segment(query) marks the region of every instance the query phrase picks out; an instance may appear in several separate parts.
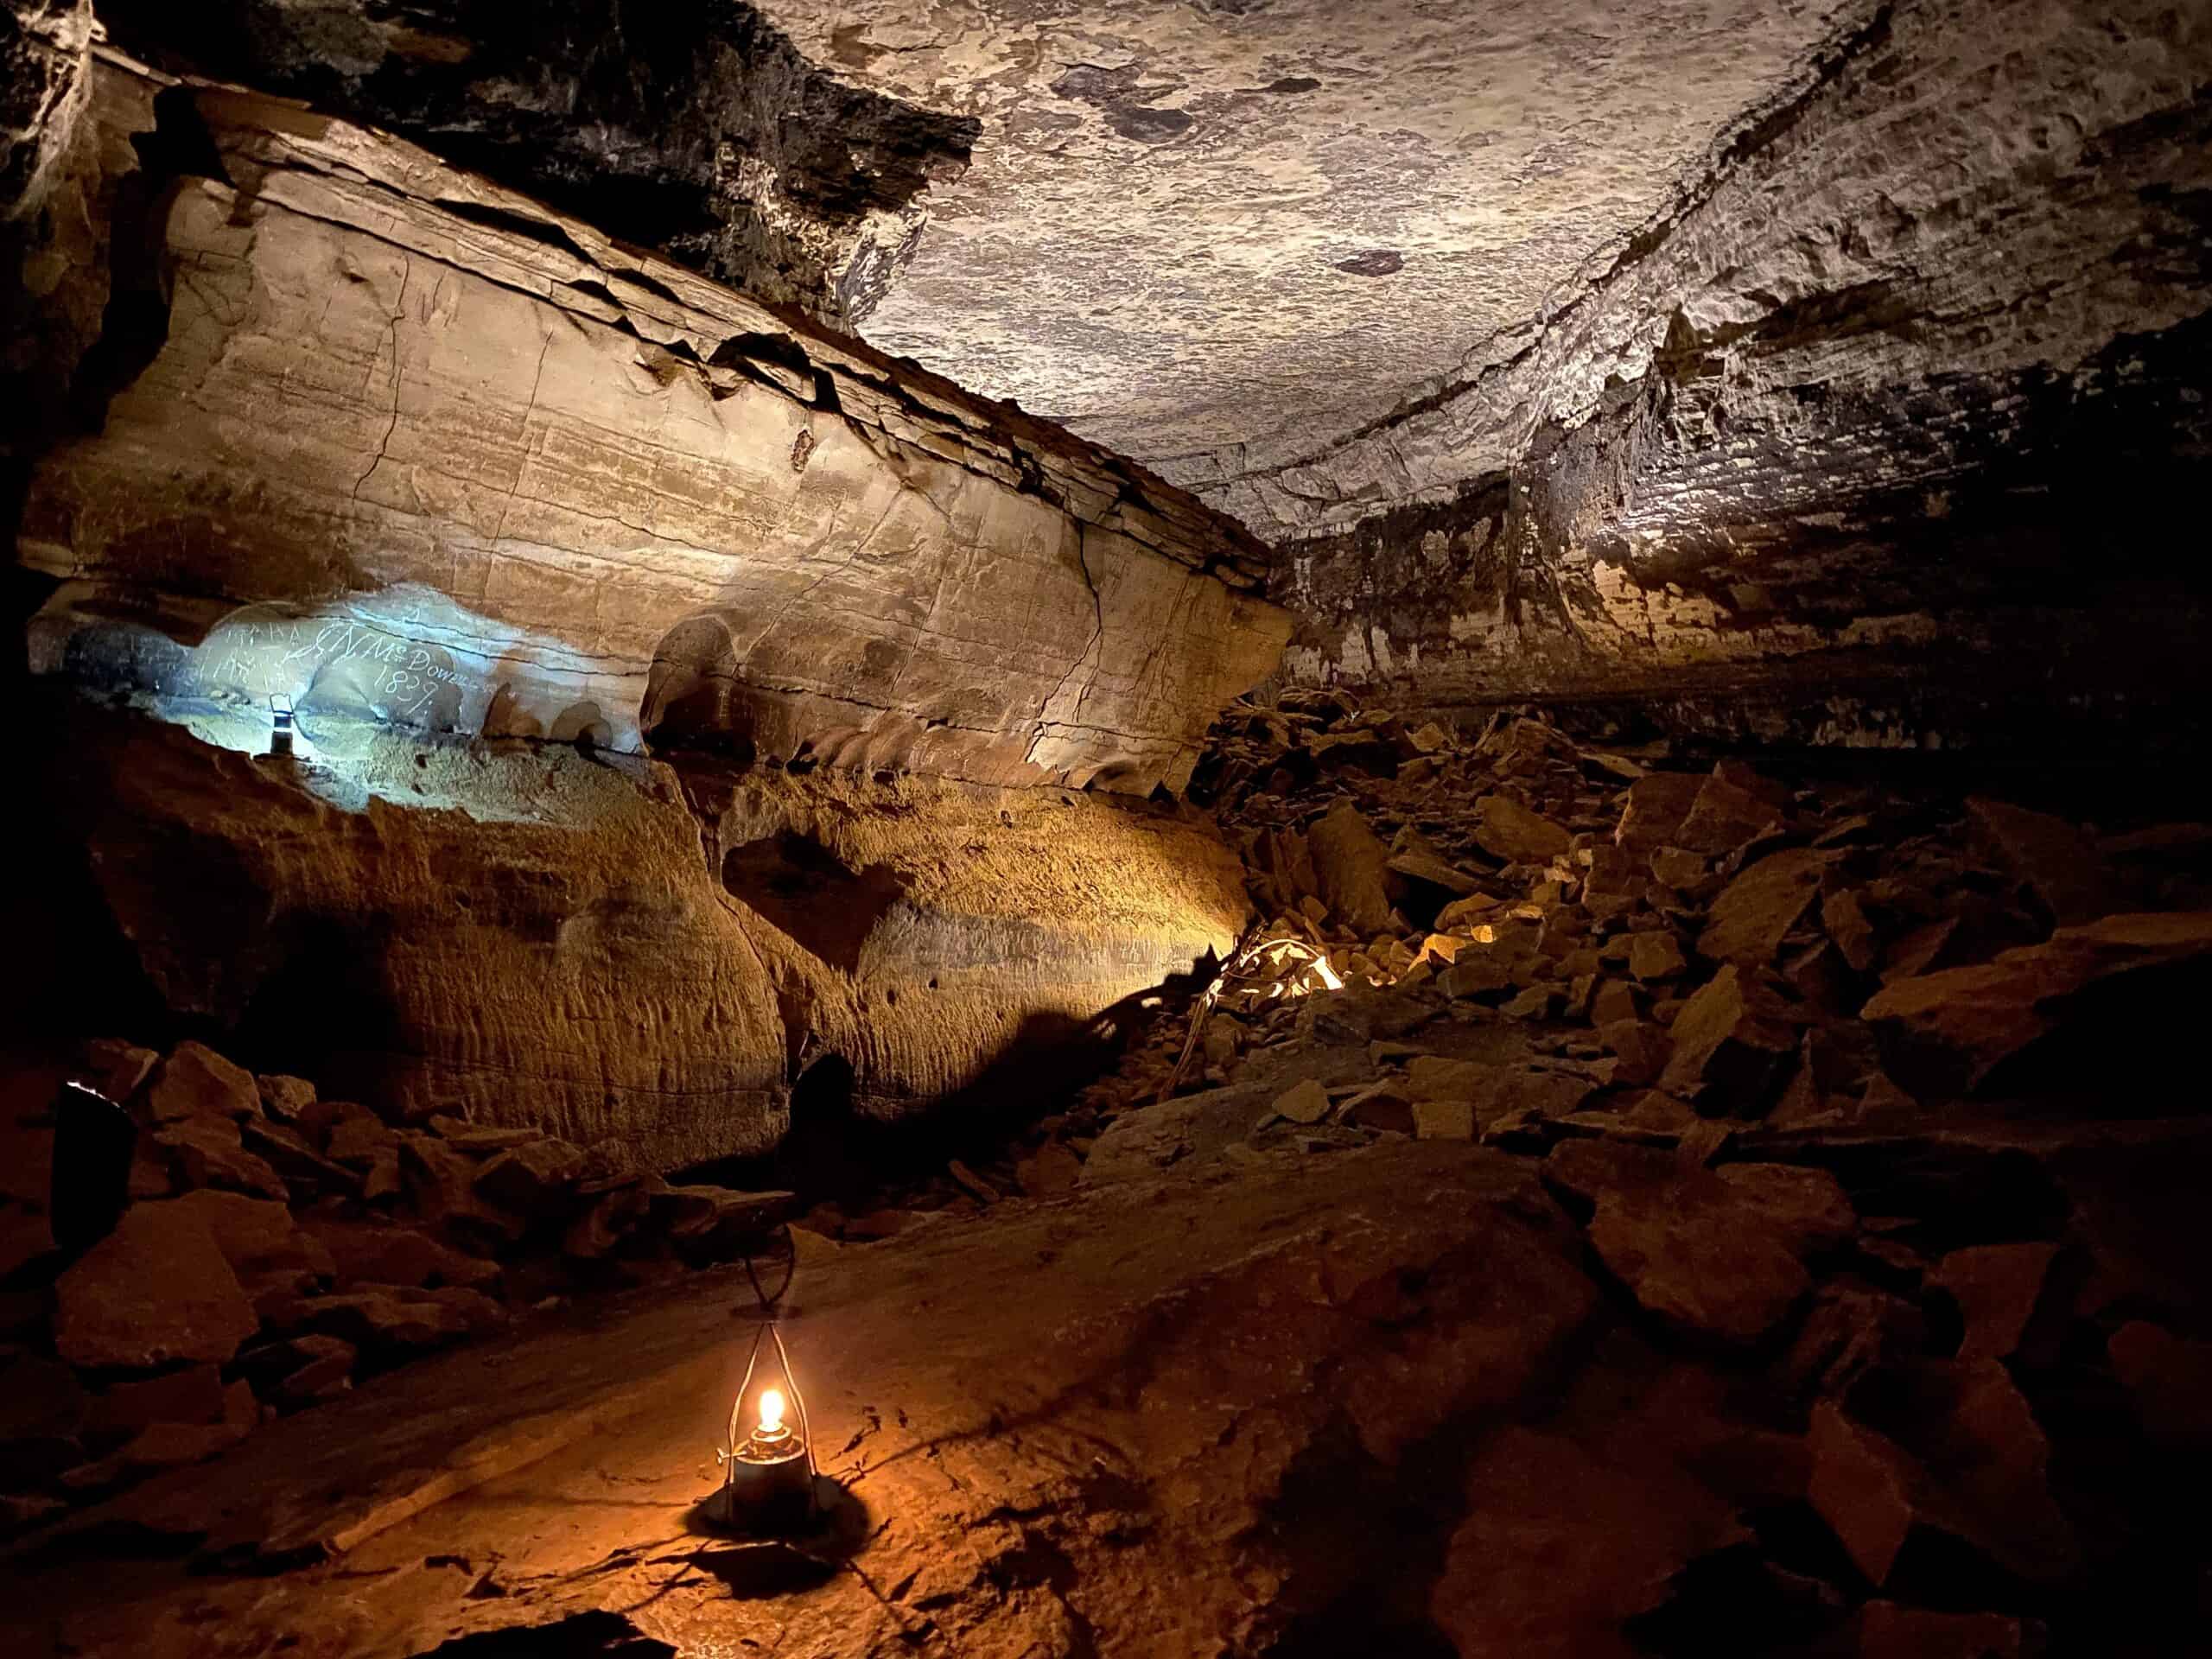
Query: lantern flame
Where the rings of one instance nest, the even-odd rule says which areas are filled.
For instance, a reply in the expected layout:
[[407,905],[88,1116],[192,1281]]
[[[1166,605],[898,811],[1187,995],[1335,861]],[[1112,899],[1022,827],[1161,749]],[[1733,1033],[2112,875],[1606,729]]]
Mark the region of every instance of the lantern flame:
[[781,1429],[785,1406],[785,1395],[779,1389],[767,1389],[760,1395],[759,1402],[760,1429],[764,1434],[773,1434]]

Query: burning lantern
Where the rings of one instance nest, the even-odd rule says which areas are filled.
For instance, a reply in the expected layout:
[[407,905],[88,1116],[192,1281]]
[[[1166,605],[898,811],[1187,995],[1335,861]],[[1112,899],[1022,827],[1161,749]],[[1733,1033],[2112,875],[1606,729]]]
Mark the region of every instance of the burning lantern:
[[[804,1527],[816,1514],[816,1468],[804,1402],[791,1369],[788,1353],[773,1323],[765,1323],[760,1327],[732,1408],[725,1447],[717,1453],[726,1471],[721,1497],[722,1519],[747,1531],[776,1531]],[[772,1342],[774,1377],[762,1365],[764,1345]]]

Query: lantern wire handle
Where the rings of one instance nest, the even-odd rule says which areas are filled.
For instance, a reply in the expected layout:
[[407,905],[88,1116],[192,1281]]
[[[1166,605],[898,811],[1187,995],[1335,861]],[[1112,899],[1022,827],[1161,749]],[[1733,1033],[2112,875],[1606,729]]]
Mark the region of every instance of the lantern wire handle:
[[772,1294],[765,1287],[750,1252],[743,1258],[748,1277],[760,1306],[762,1322],[758,1327],[741,1382],[734,1399],[727,1434],[728,1450],[721,1454],[725,1464],[734,1459],[740,1442],[739,1422],[760,1358],[763,1340],[773,1340],[777,1363],[796,1411],[799,1433],[810,1477],[818,1472],[804,1396],[793,1371],[777,1324],[779,1305],[789,1289],[796,1269],[796,1248],[788,1223],[782,1227],[786,1249],[785,1271]]

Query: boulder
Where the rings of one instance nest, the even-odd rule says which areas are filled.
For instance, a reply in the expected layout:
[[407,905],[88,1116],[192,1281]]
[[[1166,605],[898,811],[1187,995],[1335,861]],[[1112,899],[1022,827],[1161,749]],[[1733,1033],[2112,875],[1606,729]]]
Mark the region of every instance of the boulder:
[[258,1116],[261,1111],[259,1088],[253,1076],[202,1044],[189,1041],[180,1045],[162,1063],[144,1097],[144,1108],[153,1122],[170,1124],[188,1119],[207,1118],[232,1121]]
[[[1623,1656],[1639,1650],[1621,1634],[1624,1624],[1654,1611],[1666,1599],[1672,1577],[1697,1558],[1746,1539],[1728,1503],[1670,1460],[1605,1446],[1593,1450],[1558,1433],[1510,1425],[1484,1440],[1466,1472],[1466,1515],[1455,1529],[1429,1599],[1431,1618],[1462,1655]],[[1346,1647],[1334,1650],[1382,1653],[1391,1649]]]
[[2149,1321],[2136,1319],[2122,1325],[2108,1339],[2107,1355],[2113,1371],[2126,1389],[2139,1421],[2150,1439],[2164,1446],[2201,1452],[2212,1445],[2212,1341],[2184,1339]]
[[2006,1360],[2021,1351],[2047,1294],[2060,1247],[2051,1243],[2030,1242],[1967,1248],[1943,1255],[1929,1281],[1949,1294],[1959,1309],[1964,1324],[1959,1357],[1963,1359]]
[[[1860,1017],[1874,1026],[1892,1073],[1914,1092],[1963,1091],[1989,1084],[1996,1070],[2058,1030],[2071,1003],[2094,988],[2152,989],[2153,975],[2186,969],[2201,973],[2212,960],[2212,912],[2125,913],[2056,931],[2047,943],[2005,950],[1991,962],[1901,979],[1886,985],[1863,1007]],[[2097,1042],[2108,1048],[2136,1040],[2124,1001],[2102,999]],[[2157,1018],[2164,1005],[2153,1004],[2142,1017]]]
[[1686,959],[1672,932],[1653,930],[1630,935],[1627,966],[1636,980],[1647,983],[1675,978],[1683,972],[1687,965]]
[[1822,1243],[1834,1219],[1813,1192],[1785,1183],[1732,1182],[1711,1170],[1686,1166],[1666,1153],[1615,1142],[1569,1140],[1546,1159],[1545,1179],[1593,1205],[1587,1236],[1600,1261],[1644,1310],[1671,1327],[1708,1341],[1735,1346],[1756,1345],[1775,1332],[1808,1293],[1813,1283],[1800,1258]]
[[1674,845],[1704,855],[1729,853],[1751,841],[1781,816],[1774,804],[1757,794],[1717,776],[1703,780],[1689,809],[1671,839]]
[[1274,1099],[1272,1109],[1274,1115],[1295,1123],[1306,1124],[1317,1123],[1328,1115],[1331,1103],[1326,1088],[1317,1079],[1309,1077],[1302,1080]]
[[1887,1388],[1895,1435],[1851,1418],[1835,1402],[1822,1402],[1813,1411],[1809,1442],[1815,1464],[1807,1497],[1869,1580],[1878,1586],[1909,1580],[1943,1581],[1955,1574],[1955,1554],[1962,1549],[2029,1583],[2056,1581],[2072,1571],[2077,1558],[2069,1528],[2047,1484],[2048,1444],[2031,1409],[2004,1366],[1993,1361],[1929,1363]]
[[1803,1401],[1821,1395],[1843,1398],[1862,1377],[1881,1370],[1910,1362],[1925,1351],[1927,1324],[1916,1300],[1891,1293],[1855,1276],[1841,1275],[1821,1285],[1785,1356],[1772,1374],[1789,1396]]
[[110,1101],[120,1105],[129,1103],[159,1064],[162,1058],[158,1052],[115,1039],[101,1039],[87,1043],[81,1079]]
[[328,1158],[293,1123],[272,1118],[251,1120],[240,1126],[243,1148],[270,1166],[283,1179],[295,1198],[303,1202],[320,1196],[358,1196],[361,1185],[361,1173]]
[[307,1079],[282,1074],[258,1077],[256,1083],[264,1115],[288,1123],[294,1122],[317,1102],[315,1086]]
[[60,1278],[55,1291],[55,1347],[63,1358],[80,1366],[146,1368],[176,1361],[226,1362],[259,1325],[253,1307],[202,1211],[182,1200],[136,1205],[126,1212],[117,1228]]
[[180,1184],[188,1188],[215,1187],[282,1200],[289,1195],[284,1180],[268,1161],[245,1148],[239,1122],[226,1116],[197,1116],[173,1121],[155,1133],[152,1143],[171,1154],[171,1166]]
[[243,1285],[252,1290],[276,1282],[295,1289],[332,1277],[335,1270],[332,1257],[315,1236],[299,1228],[286,1205],[228,1192],[200,1192],[177,1198],[162,1207],[203,1223]]
[[1829,862],[1829,855],[1809,848],[1793,848],[1773,853],[1748,865],[1728,883],[1713,903],[1696,945],[1699,954],[1709,960],[1733,963],[1746,967],[1763,967],[1772,963],[1783,940],[1813,902]]
[[1568,852],[1573,836],[1563,826],[1525,807],[1506,794],[1492,793],[1478,799],[1471,830],[1473,839],[1484,852],[1505,864],[1541,864]]
[[796,1195],[785,1190],[749,1192],[705,1185],[665,1186],[654,1196],[653,1219],[687,1255],[700,1260],[724,1259],[795,1212]]
[[1391,904],[1385,882],[1390,854],[1349,798],[1340,798],[1306,832],[1319,896],[1337,918],[1363,935],[1382,932],[1391,925]]
[[474,1180],[476,1195],[503,1210],[533,1218],[558,1217],[570,1207],[570,1189],[585,1171],[588,1157],[582,1149],[557,1138],[537,1137],[499,1153],[482,1166]]
[[437,1136],[419,1130],[400,1133],[400,1157],[409,1205],[419,1217],[442,1231],[449,1241],[466,1248],[512,1243],[521,1236],[527,1224],[523,1217],[490,1201],[475,1189],[480,1165]]
[[1843,889],[1823,895],[1821,906],[1821,923],[1840,955],[1854,972],[1863,974],[1872,971],[1878,959],[1879,942],[1876,931],[1866,915],[1860,893],[1856,889]]
[[483,1291],[497,1286],[502,1278],[498,1264],[452,1249],[418,1230],[395,1224],[315,1217],[303,1223],[303,1230],[328,1255],[338,1289],[346,1289],[363,1283],[412,1287],[456,1285]]
[[1669,1027],[1673,1052],[1660,1084],[1668,1092],[1687,1099],[1707,1102],[1738,1115],[1755,1115],[1777,1089],[1798,1047],[1798,1033],[1774,996],[1732,963],[1688,999]]
[[1740,1162],[1725,1165],[1714,1172],[1738,1198],[1758,1211],[1763,1220],[1778,1230],[1790,1249],[1802,1256],[1829,1252],[1849,1242],[1858,1230],[1858,1215],[1839,1181],[1825,1170],[1777,1163]]
[[1707,780],[1688,772],[1654,772],[1633,782],[1625,795],[1622,817],[1614,836],[1617,845],[1637,856],[1648,856],[1663,846],[1677,845],[1676,835]]
[[613,1254],[649,1217],[656,1192],[664,1188],[661,1183],[640,1179],[629,1181],[601,1193],[586,1196],[587,1206],[563,1235],[563,1254],[578,1261],[599,1261]]
[[2088,923],[2120,908],[2120,887],[2094,839],[2078,826],[2055,816],[1976,796],[1967,800],[1967,817],[1976,838],[2021,884],[2060,926]]

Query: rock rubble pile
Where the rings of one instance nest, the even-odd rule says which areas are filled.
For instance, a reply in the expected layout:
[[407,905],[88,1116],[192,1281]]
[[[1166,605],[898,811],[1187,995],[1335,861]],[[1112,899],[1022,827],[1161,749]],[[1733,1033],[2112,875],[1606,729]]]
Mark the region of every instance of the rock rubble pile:
[[[325,1401],[366,1376],[562,1302],[575,1291],[640,1283],[754,1249],[791,1208],[791,1195],[674,1183],[632,1166],[613,1142],[586,1148],[531,1129],[482,1127],[453,1116],[387,1117],[354,1103],[324,1099],[297,1077],[256,1077],[201,1043],[186,1041],[166,1056],[117,1041],[94,1045],[79,1079],[105,1099],[67,1089],[7,1123],[9,1183],[0,1224],[0,1517],[12,1530],[157,1471],[218,1455],[268,1419]],[[119,1102],[135,1134],[109,1145],[129,1154],[120,1209],[86,1229],[80,1217],[101,1174],[62,1115],[117,1116]]]

